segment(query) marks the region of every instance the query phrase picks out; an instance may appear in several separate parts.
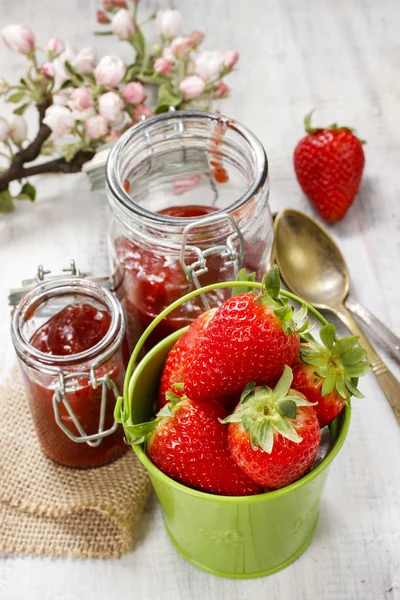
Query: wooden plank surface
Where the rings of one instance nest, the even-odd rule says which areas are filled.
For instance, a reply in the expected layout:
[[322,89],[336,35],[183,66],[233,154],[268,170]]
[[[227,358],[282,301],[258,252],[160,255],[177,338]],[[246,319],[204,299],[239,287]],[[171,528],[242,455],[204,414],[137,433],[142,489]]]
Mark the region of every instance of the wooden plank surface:
[[[236,47],[241,53],[240,70],[231,77],[232,97],[220,105],[224,112],[253,129],[266,147],[270,168],[272,210],[291,206],[314,214],[298,187],[292,167],[292,151],[302,132],[302,117],[314,106],[318,123],[337,122],[355,127],[367,142],[365,176],[359,196],[343,222],[330,229],[349,263],[353,294],[400,335],[400,109],[400,3],[396,0],[203,0],[176,0],[174,4],[183,12],[187,30],[197,28],[207,32],[205,49]],[[0,598],[7,600],[92,600],[149,599],[181,600],[206,598],[241,600],[252,598],[315,600],[393,600],[400,599],[400,430],[372,374],[361,385],[367,399],[354,403],[351,432],[343,450],[333,464],[322,502],[319,526],[313,544],[295,564],[274,576],[251,581],[228,581],[209,576],[188,565],[171,546],[164,531],[160,512],[154,497],[143,516],[134,549],[121,560],[87,561],[11,558],[0,561]],[[107,267],[105,236],[108,218],[105,198],[91,194],[84,175],[38,179],[38,200],[35,207],[21,203],[13,214],[0,218],[0,378],[4,379],[15,359],[9,336],[9,314],[6,298],[8,288],[34,273],[38,263],[59,270],[73,256],[81,267],[103,272]],[[56,0],[1,0],[0,25],[24,22],[33,28],[41,45],[53,34],[81,46],[88,44],[99,4],[93,0],[84,2]],[[23,63],[23,59],[0,47],[0,74],[11,80]],[[117,52],[129,58],[129,48],[107,38],[91,38],[101,54]],[[167,2],[143,1],[143,13],[167,6]],[[400,368],[382,354],[399,378]]]

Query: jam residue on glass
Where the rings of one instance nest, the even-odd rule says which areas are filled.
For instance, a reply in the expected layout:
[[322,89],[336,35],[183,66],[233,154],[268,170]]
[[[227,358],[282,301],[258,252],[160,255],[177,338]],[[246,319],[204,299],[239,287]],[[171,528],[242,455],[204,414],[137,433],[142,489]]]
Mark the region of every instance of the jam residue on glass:
[[[109,463],[124,453],[126,446],[123,441],[123,432],[120,426],[113,434],[104,438],[98,447],[92,447],[85,443],[78,443],[69,439],[56,423],[53,408],[54,386],[58,378],[41,374],[34,376],[23,370],[29,392],[31,408],[40,443],[45,454],[58,463],[75,468],[84,468],[100,466]],[[31,345],[42,352],[56,357],[65,356],[73,356],[92,348],[102,340],[110,327],[111,317],[109,313],[86,303],[75,303],[67,306],[39,328],[30,340]],[[79,376],[68,382],[67,399],[87,435],[98,433],[102,386],[93,389],[88,378]],[[124,374],[124,365],[122,348],[94,371],[97,379],[107,374],[122,390]],[[115,404],[115,395],[109,389],[108,393],[104,429],[111,427],[114,421],[113,413]],[[58,406],[62,422],[74,435],[80,435],[64,405],[60,402]],[[65,375],[78,371],[89,371],[90,363],[80,364],[73,367],[66,365],[61,368]]]

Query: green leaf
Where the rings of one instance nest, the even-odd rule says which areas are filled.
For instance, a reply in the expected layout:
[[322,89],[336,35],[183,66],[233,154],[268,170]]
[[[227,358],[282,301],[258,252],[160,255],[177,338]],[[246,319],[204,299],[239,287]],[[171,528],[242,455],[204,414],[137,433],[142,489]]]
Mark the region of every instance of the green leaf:
[[181,103],[183,99],[182,95],[178,92],[174,91],[171,84],[168,82],[162,84],[159,88],[158,93],[158,106],[165,105],[175,107]]
[[346,389],[345,383],[344,376],[343,374],[337,374],[336,377],[335,385],[336,389],[339,394],[343,399],[347,399],[348,395]]
[[293,320],[296,322],[300,322],[304,320],[306,318],[308,310],[305,304],[302,304],[300,309],[296,311],[293,315]]
[[240,397],[240,403],[243,403],[248,396],[252,393],[256,386],[256,383],[254,382],[248,382],[244,388]]
[[83,83],[84,81],[84,77],[80,74],[78,70],[73,67],[69,61],[65,61],[64,65],[65,69],[73,78],[75,77],[79,82]]
[[30,105],[32,103],[28,102],[26,103],[25,103],[15,109],[14,109],[13,113],[18,115],[22,115]]
[[255,300],[255,302],[264,306],[267,306],[274,309],[278,309],[282,307],[280,305],[278,302],[268,295],[259,295]]
[[64,155],[65,159],[67,163],[71,162],[74,157],[80,148],[80,144],[74,143],[68,143],[70,144],[65,144],[61,146],[61,150]]
[[336,378],[336,374],[335,371],[329,371],[329,372],[323,383],[321,391],[321,395],[324,397],[332,392],[335,387]]
[[25,91],[23,92],[18,92],[11,95],[7,98],[7,101],[13,103],[17,103],[24,99],[26,97],[26,93]]
[[303,438],[299,436],[291,423],[287,418],[283,417],[278,413],[270,416],[269,418],[272,425],[277,432],[287,439],[296,443],[300,443]]
[[342,364],[346,366],[349,365],[353,365],[358,363],[365,359],[367,354],[365,350],[361,348],[352,348],[343,354],[341,357]]
[[349,336],[339,340],[334,346],[331,353],[335,356],[341,356],[356,345],[359,339],[359,336]]
[[73,81],[71,79],[67,79],[67,80],[63,82],[64,83],[60,86],[60,90],[64,90],[65,89],[73,86]]
[[180,391],[184,390],[184,383],[182,382],[178,382],[180,383],[175,383],[171,386],[175,389],[180,390],[182,390]]
[[36,191],[35,187],[28,182],[27,182],[22,186],[21,193],[27,196],[32,202],[35,200],[36,196]]
[[146,42],[142,32],[140,28],[136,25],[136,28],[133,36],[132,37],[132,42],[135,49],[139,58],[145,55],[146,47]]
[[263,450],[269,454],[271,454],[273,448],[274,436],[273,429],[269,419],[262,419],[258,434],[259,445]]
[[142,443],[148,439],[153,432],[155,428],[158,423],[157,419],[149,422],[133,425],[125,425],[124,430],[127,438],[130,444],[138,444]]
[[155,107],[154,111],[154,114],[163,114],[168,112],[169,110],[170,105],[168,104],[159,104]]
[[288,399],[284,399],[282,400],[281,400],[276,403],[276,407],[280,414],[284,417],[288,417],[292,419],[296,419],[297,409],[296,403],[292,400]]
[[359,391],[357,387],[352,384],[349,380],[350,379],[345,378],[345,385],[349,392],[354,396],[359,399],[363,399],[364,397],[364,395]]
[[362,362],[355,365],[350,365],[345,367],[345,370],[346,376],[350,378],[355,377],[360,377],[366,374],[370,371],[371,367],[372,366],[368,363],[366,362]]
[[95,31],[92,33],[96,36],[108,36],[113,35],[113,32],[108,30],[104,31]]
[[229,415],[225,418],[224,419],[218,418],[218,421],[223,424],[232,423],[237,423],[242,422],[242,421],[243,416],[240,411],[237,411]]
[[322,327],[319,334],[320,334],[320,338],[325,347],[331,350],[333,349],[334,343],[336,339],[336,330],[334,325],[330,324],[329,324]]
[[[239,271],[235,281],[246,282],[254,282],[256,276],[255,272],[248,274],[245,268],[244,268]],[[245,293],[251,292],[255,289],[251,287],[232,287],[232,297],[240,294]]]
[[274,396],[277,398],[283,398],[287,395],[293,380],[293,373],[291,368],[287,365],[285,365],[283,373],[276,385],[274,391]]
[[268,271],[264,277],[262,282],[264,287],[268,293],[273,299],[277,299],[279,295],[281,286],[280,282],[280,278],[279,271],[277,265],[273,265],[273,267]]
[[12,212],[14,208],[13,203],[13,198],[11,194],[8,189],[7,189],[0,192],[0,213],[7,213]]

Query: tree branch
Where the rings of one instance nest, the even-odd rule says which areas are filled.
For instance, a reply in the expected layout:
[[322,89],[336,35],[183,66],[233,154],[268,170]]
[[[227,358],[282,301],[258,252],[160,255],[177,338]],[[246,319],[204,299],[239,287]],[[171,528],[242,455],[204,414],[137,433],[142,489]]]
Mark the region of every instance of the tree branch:
[[63,158],[54,159],[54,160],[26,168],[22,168],[19,173],[19,178],[27,178],[34,175],[49,173],[76,173],[81,171],[83,164],[92,159],[95,153],[87,151],[79,151],[69,163]]

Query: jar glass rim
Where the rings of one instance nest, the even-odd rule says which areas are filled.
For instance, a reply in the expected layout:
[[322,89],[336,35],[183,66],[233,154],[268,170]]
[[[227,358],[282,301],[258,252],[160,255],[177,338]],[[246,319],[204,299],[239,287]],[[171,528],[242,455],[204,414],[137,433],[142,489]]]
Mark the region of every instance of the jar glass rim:
[[[86,362],[96,358],[99,365],[112,356],[122,342],[125,334],[125,325],[122,308],[119,302],[111,292],[94,282],[83,278],[60,277],[40,284],[27,293],[20,301],[14,310],[11,323],[11,336],[17,354],[31,366],[51,372],[57,372],[61,366],[71,366]],[[43,352],[34,347],[23,335],[22,328],[32,310],[36,310],[40,305],[54,297],[71,295],[78,294],[101,302],[108,310],[111,316],[111,322],[108,330],[105,335],[97,344],[82,352],[68,355],[54,355]]]
[[221,212],[232,212],[240,208],[258,192],[268,178],[268,160],[263,146],[257,136],[244,126],[230,118],[216,113],[196,110],[187,110],[183,111],[173,111],[145,119],[126,131],[112,147],[107,160],[106,169],[106,186],[111,195],[130,212],[159,223],[171,225],[179,224],[184,225],[196,221],[200,221],[208,216],[184,217],[177,217],[150,211],[134,202],[129,194],[125,190],[120,171],[123,157],[127,147],[133,138],[138,135],[144,134],[156,123],[165,121],[170,122],[186,120],[213,121],[222,125],[237,133],[246,142],[254,157],[256,175],[251,185],[244,194],[226,208],[215,211],[215,215]]

